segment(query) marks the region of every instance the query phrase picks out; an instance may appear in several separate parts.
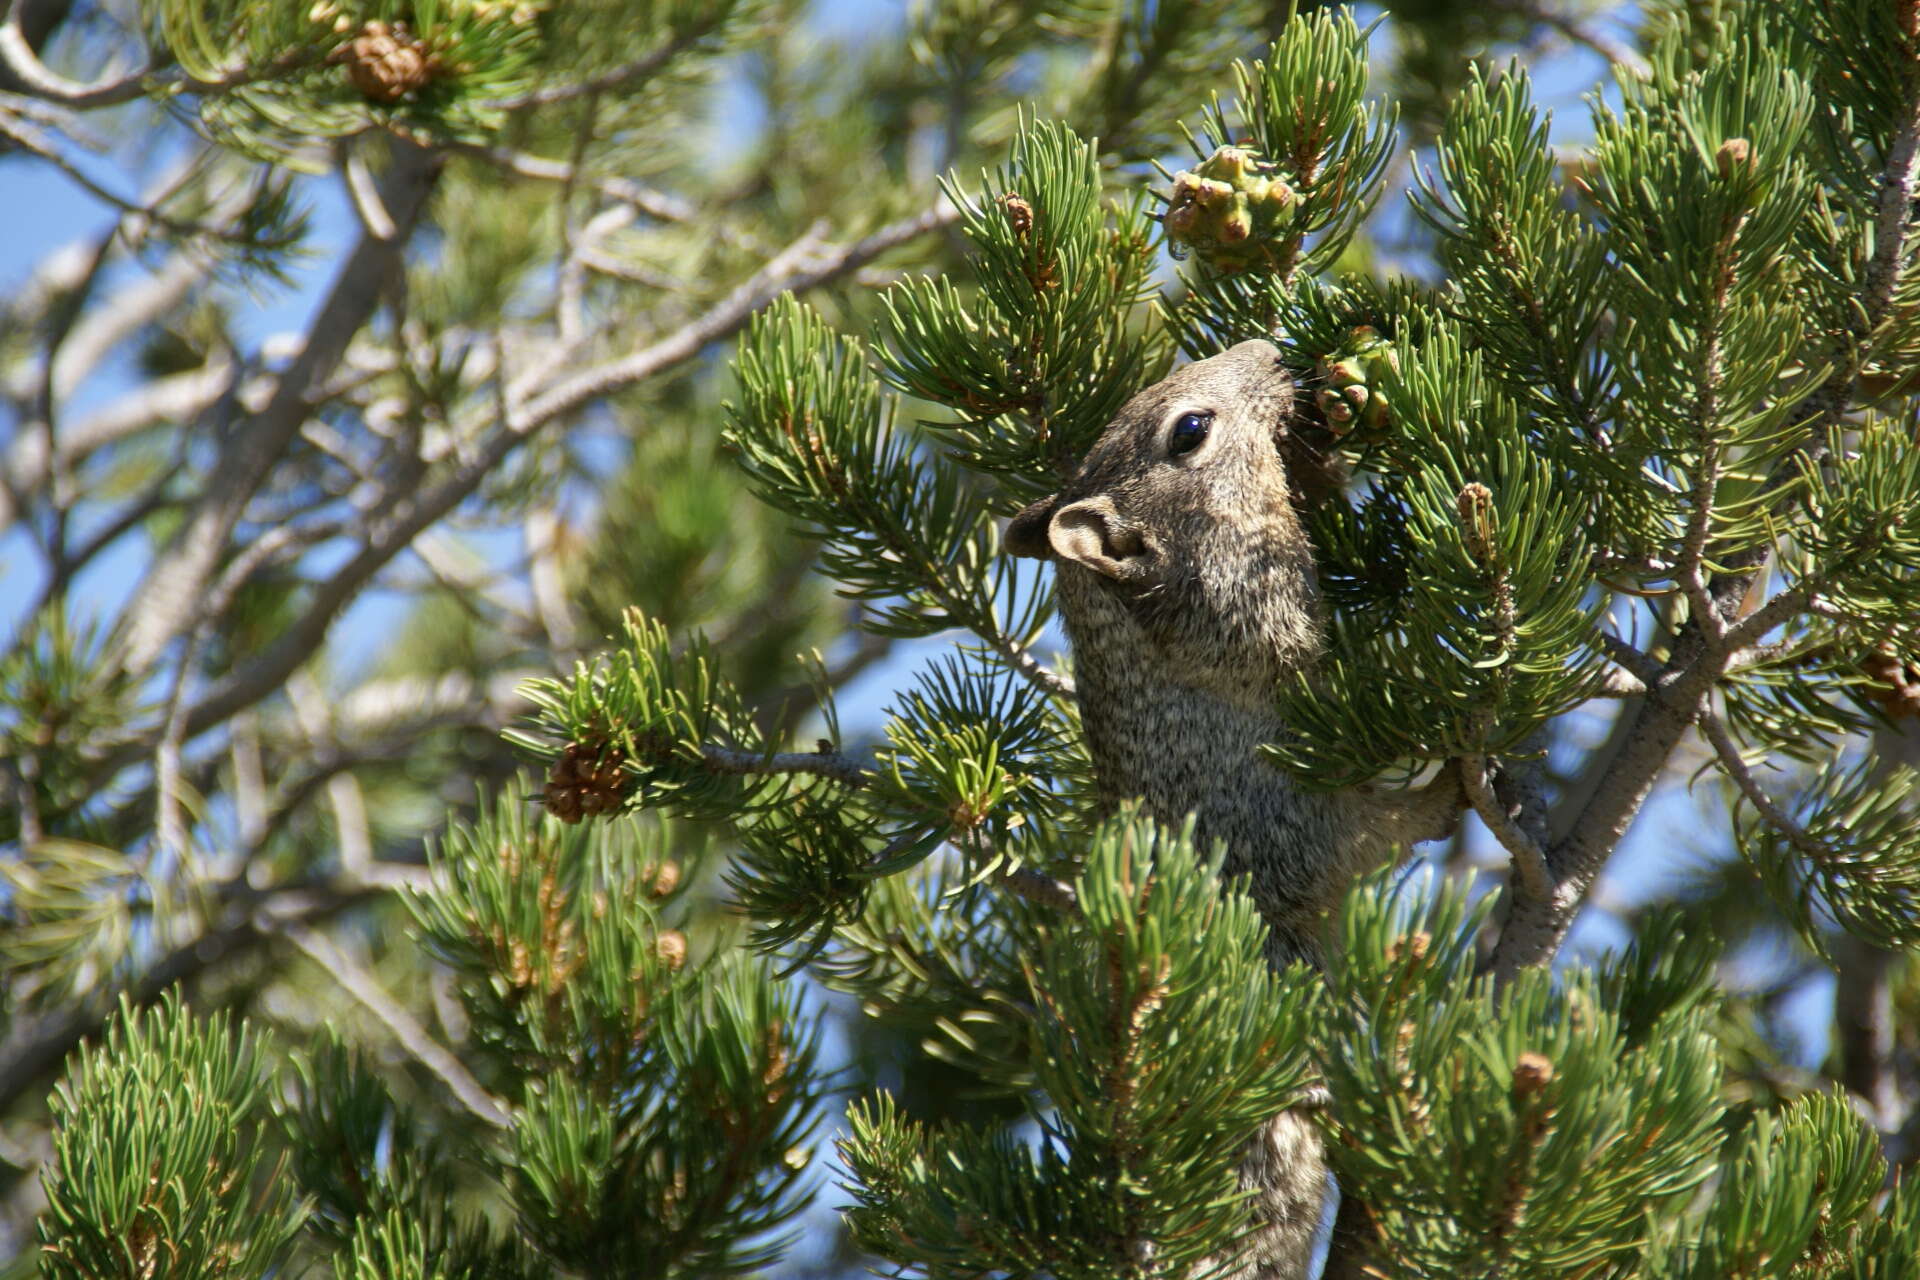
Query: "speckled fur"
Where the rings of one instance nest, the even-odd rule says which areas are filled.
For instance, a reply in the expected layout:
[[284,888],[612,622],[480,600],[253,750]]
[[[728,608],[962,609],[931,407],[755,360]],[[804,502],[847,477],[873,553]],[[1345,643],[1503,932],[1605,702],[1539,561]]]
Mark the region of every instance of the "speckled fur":
[[[1077,695],[1103,802],[1141,797],[1149,814],[1172,823],[1194,814],[1200,843],[1226,842],[1225,874],[1243,879],[1270,929],[1269,960],[1320,959],[1320,918],[1356,875],[1384,859],[1395,845],[1445,834],[1460,808],[1452,783],[1411,792],[1304,793],[1256,751],[1286,734],[1275,709],[1277,681],[1311,664],[1322,648],[1318,592],[1310,544],[1293,507],[1277,443],[1290,415],[1293,387],[1273,345],[1256,340],[1180,369],[1130,400],[1059,495],[1027,508],[1008,526],[1009,549],[1053,561],[1060,609],[1074,653]],[[1260,1188],[1266,1211],[1244,1280],[1299,1280],[1306,1275],[1325,1188],[1318,1134],[1305,1118],[1284,1113],[1248,1147],[1242,1181]],[[1168,456],[1168,430],[1188,411],[1213,414],[1206,444],[1182,460]]]

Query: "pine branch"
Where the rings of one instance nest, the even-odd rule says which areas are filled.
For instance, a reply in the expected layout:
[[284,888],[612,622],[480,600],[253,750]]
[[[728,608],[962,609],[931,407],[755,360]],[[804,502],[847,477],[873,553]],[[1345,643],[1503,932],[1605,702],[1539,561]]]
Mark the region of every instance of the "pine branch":
[[1076,688],[1071,680],[1038,661],[1027,648],[1017,643],[1012,637],[997,629],[990,632],[974,629],[982,637],[1016,674],[1047,696],[1064,701],[1072,699]]
[[[1895,128],[1878,180],[1872,257],[1868,261],[1860,295],[1847,309],[1848,321],[1829,355],[1835,366],[1825,385],[1812,397],[1805,424],[1812,436],[1801,452],[1809,462],[1823,462],[1832,451],[1831,437],[1853,403],[1862,365],[1861,348],[1889,316],[1902,272],[1912,258],[1915,186],[1920,185],[1920,73],[1911,68],[1911,60],[1920,53],[1920,2],[1901,0],[1896,23],[1910,64]],[[1733,556],[1711,583],[1711,594],[1723,617],[1742,599],[1769,550],[1765,543]],[[1784,479],[1796,464],[1793,454],[1779,461],[1772,480]],[[1742,627],[1747,644],[1765,632]]]
[[[1859,349],[1888,317],[1904,267],[1912,255],[1916,185],[1920,183],[1920,73],[1910,69],[1893,136],[1879,177],[1873,236],[1873,254],[1868,261],[1859,300],[1849,311],[1848,329],[1837,338],[1833,357],[1837,368],[1813,399],[1808,423],[1818,456],[1830,449],[1830,437],[1852,403],[1860,373]],[[1908,60],[1920,55],[1920,2],[1899,0],[1896,26],[1905,41]]]
[[[1813,597],[1784,593],[1719,638],[1709,638],[1703,616],[1725,617],[1747,590],[1771,543],[1762,540],[1728,554],[1707,586],[1712,608],[1682,630],[1673,655],[1650,694],[1639,704],[1619,755],[1548,857],[1559,883],[1554,904],[1511,921],[1501,949],[1531,956],[1536,964],[1552,954],[1581,901],[1728,664],[1729,652],[1749,645],[1790,616],[1795,605],[1811,607]],[[1884,313],[1906,251],[1905,228],[1909,215],[1901,200],[1910,199],[1920,158],[1920,78],[1916,76],[1883,177],[1881,210],[1896,231],[1891,240],[1876,240],[1874,278],[1879,287],[1862,301]],[[1821,412],[1823,421],[1835,420],[1851,397],[1855,374],[1848,372],[1837,396]],[[1788,457],[1781,467],[1799,465]]]
[[456,1100],[480,1121],[500,1130],[512,1127],[506,1105],[486,1091],[453,1053],[433,1039],[425,1027],[386,993],[376,978],[339,949],[324,935],[296,921],[280,925],[279,932],[384,1024],[405,1051],[445,1084]]
[[[245,907],[234,920],[203,932],[169,949],[123,989],[135,1008],[151,1004],[170,988],[276,940],[285,922],[319,924],[386,891],[369,885],[291,885],[261,892],[241,884],[229,887],[228,900]],[[110,1016],[103,1000],[33,1021],[17,1017],[0,1055],[0,1111],[8,1111],[58,1067],[81,1041],[97,1034]]]

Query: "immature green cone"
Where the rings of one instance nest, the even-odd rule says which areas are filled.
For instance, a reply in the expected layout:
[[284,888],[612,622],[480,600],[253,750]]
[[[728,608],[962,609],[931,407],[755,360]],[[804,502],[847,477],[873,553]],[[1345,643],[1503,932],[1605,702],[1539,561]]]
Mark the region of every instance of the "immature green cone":
[[1342,436],[1352,431],[1374,432],[1388,423],[1390,406],[1379,387],[1382,373],[1395,365],[1392,347],[1369,325],[1354,326],[1344,347],[1322,359],[1317,367],[1322,384],[1315,398],[1329,429]]
[[1188,250],[1220,271],[1234,272],[1261,265],[1278,265],[1272,248],[1282,237],[1298,197],[1276,168],[1245,147],[1220,147],[1194,170],[1177,173],[1164,223],[1175,256],[1183,258]]

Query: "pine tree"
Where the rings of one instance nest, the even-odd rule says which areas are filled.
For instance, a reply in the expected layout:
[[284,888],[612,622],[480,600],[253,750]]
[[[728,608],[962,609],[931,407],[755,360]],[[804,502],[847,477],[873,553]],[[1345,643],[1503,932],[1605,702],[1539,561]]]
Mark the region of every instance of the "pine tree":
[[[0,2],[0,172],[71,185],[105,214],[104,231],[44,257],[0,307],[9,640],[0,655],[0,1101],[8,1275],[410,1277],[826,1275],[1231,1276],[1252,1215],[1236,1174],[1245,1137],[1285,1108],[1320,1124],[1341,1195],[1327,1275],[1870,1278],[1920,1276],[1920,814],[1920,225],[1920,5],[1911,0],[1668,1],[1616,16],[1572,6],[1392,2],[1374,27],[1339,6],[1223,0],[929,4],[858,43],[823,44],[822,15],[787,0],[134,0]],[[1327,924],[1326,973],[1266,968],[1260,917],[1191,831],[1097,808],[1046,577],[1001,553],[1000,519],[1055,487],[1125,400],[1174,364],[1255,335],[1275,340],[1303,389],[1289,449],[1328,604],[1328,655],[1275,697],[1293,731],[1266,762],[1308,787],[1397,786],[1443,767],[1462,776],[1474,819],[1437,858],[1363,877]],[[1601,877],[1653,790],[1679,782],[1702,801],[1698,847],[1629,899]],[[1780,1008],[1833,974],[1828,1055],[1810,1066]],[[1539,83],[1596,80],[1580,145],[1555,143]],[[262,337],[257,302],[293,285],[315,294],[296,335]]]

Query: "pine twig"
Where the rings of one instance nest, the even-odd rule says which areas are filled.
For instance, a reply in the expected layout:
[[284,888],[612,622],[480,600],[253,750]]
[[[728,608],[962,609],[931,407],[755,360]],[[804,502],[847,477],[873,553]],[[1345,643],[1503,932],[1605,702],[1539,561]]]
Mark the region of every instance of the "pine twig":
[[1075,694],[1075,686],[1072,680],[1060,674],[1035,658],[1029,650],[998,630],[990,634],[981,634],[1013,671],[1046,695],[1060,699],[1071,699]]
[[614,90],[630,90],[639,86],[682,54],[695,47],[715,33],[725,20],[710,18],[674,35],[671,39],[637,58],[587,79],[542,88],[517,97],[493,100],[488,103],[489,107],[509,111],[566,102]]
[[1554,881],[1542,848],[1511,814],[1494,792],[1488,758],[1478,753],[1460,758],[1461,774],[1464,787],[1477,815],[1511,856],[1515,874],[1528,897],[1545,900],[1552,896]]
[[823,749],[815,752],[776,753],[769,755],[712,745],[702,747],[702,754],[708,768],[717,773],[741,775],[807,774],[832,780],[853,788],[865,787],[871,777],[871,766],[859,759],[836,752],[823,743]]
[[1758,781],[1720,717],[1710,706],[1703,705],[1699,715],[1699,725],[1725,771],[1747,802],[1803,856],[1816,863],[1823,863],[1831,859],[1832,851],[1809,833],[1774,801]]

